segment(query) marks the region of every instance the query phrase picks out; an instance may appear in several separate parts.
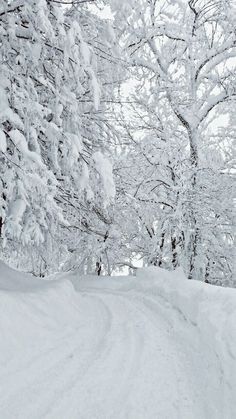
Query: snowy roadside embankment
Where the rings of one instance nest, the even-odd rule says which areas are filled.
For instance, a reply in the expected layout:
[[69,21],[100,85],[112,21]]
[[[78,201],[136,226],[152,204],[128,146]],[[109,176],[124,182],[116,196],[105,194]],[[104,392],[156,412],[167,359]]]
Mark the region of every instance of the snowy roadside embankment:
[[49,282],[37,279],[31,275],[19,272],[9,268],[1,262],[0,267],[0,332],[1,340],[0,347],[1,385],[4,371],[7,377],[8,370],[4,370],[18,361],[14,358],[18,353],[19,359],[23,356],[27,361],[27,356],[32,355],[37,346],[55,338],[56,332],[64,328],[69,332],[73,327],[72,321],[75,314],[76,295],[72,285],[69,281],[61,281]]
[[236,419],[236,290],[220,288],[193,281],[187,281],[181,271],[169,272],[156,268],[139,269],[136,277],[79,277],[76,273],[56,275],[52,280],[41,280],[11,269],[0,262],[0,418],[9,419],[167,419]]
[[222,418],[232,419],[236,417],[236,289],[218,287],[196,281],[190,281],[186,279],[181,269],[171,272],[156,268],[148,268],[139,270],[137,275],[140,279],[139,288],[140,292],[144,295],[152,295],[152,299],[162,299],[165,306],[169,308],[168,315],[175,321],[176,315],[183,319],[183,326],[187,324],[195,330],[199,338],[200,345],[199,349],[204,357],[209,360],[209,369],[204,374],[211,374],[211,388],[207,389],[209,392],[209,403],[214,402],[211,397],[212,389],[216,386],[220,385],[222,391],[221,398],[223,406],[223,414]]

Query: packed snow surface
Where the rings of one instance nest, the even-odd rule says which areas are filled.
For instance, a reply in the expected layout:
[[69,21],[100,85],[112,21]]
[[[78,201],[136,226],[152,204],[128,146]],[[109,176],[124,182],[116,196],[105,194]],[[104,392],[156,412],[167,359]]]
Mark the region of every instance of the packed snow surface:
[[236,290],[219,288],[193,281],[187,281],[180,270],[170,273],[156,268],[140,270],[136,277],[99,278],[80,278],[76,273],[65,276],[59,275],[50,280],[40,280],[13,270],[0,263],[0,419],[236,419]]

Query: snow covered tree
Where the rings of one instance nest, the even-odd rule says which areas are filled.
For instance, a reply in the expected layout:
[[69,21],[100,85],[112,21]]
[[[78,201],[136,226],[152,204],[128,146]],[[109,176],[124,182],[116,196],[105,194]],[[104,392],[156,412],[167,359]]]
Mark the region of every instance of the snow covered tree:
[[[229,233],[221,233],[232,204],[225,196],[232,196],[232,188],[227,161],[220,150],[221,164],[208,163],[212,154],[213,138],[218,149],[217,139],[225,124],[220,116],[228,113],[228,108],[235,106],[236,91],[235,80],[235,70],[236,40],[233,2],[224,0],[207,2],[203,0],[177,1],[133,0],[128,6],[124,1],[117,12],[117,27],[120,27],[122,43],[129,56],[130,67],[137,83],[136,93],[132,100],[136,103],[135,108],[144,127],[143,132],[144,141],[139,135],[138,147],[146,151],[137,152],[138,166],[144,166],[143,176],[139,170],[136,186],[137,194],[133,185],[133,193],[145,202],[156,202],[156,206],[149,220],[143,223],[145,230],[149,224],[159,231],[158,237],[153,239],[153,233],[147,234],[152,242],[157,239],[156,255],[153,259],[154,263],[160,263],[160,256],[166,245],[169,249],[169,256],[164,256],[164,262],[172,260],[172,266],[180,263],[184,266],[189,278],[205,279],[210,276],[212,280],[218,276],[215,271],[216,259],[214,252],[216,244],[216,219],[221,237],[222,257],[228,261],[220,267],[221,277],[225,274],[232,279],[232,252],[228,249],[229,241],[225,237]],[[226,223],[232,234],[232,216]],[[222,139],[221,144],[226,151],[227,147]],[[227,180],[221,171],[227,171]],[[165,197],[165,204],[159,204]],[[114,10],[118,3],[114,0]],[[221,205],[217,204],[221,195]]]
[[[235,75],[236,42],[233,1],[227,0],[213,1],[197,0],[132,0],[128,3],[120,0],[89,1],[25,0],[3,0],[0,6],[0,225],[1,255],[9,260],[21,260],[21,267],[42,275],[52,269],[68,269],[77,268],[82,272],[109,273],[123,265],[132,267],[135,257],[146,263],[173,269],[182,264],[189,278],[232,283],[233,273],[233,219],[232,202],[234,173],[232,161],[235,118],[233,110],[236,96]],[[99,11],[107,6],[114,18],[111,22]]]
[[[53,252],[53,244],[65,250],[61,229],[69,228],[76,218],[76,225],[89,231],[88,222],[83,220],[83,208],[89,213],[94,213],[94,208],[110,202],[115,193],[110,164],[105,156],[108,138],[112,137],[112,132],[105,116],[106,102],[112,95],[114,79],[113,67],[117,60],[113,52],[115,40],[110,24],[90,10],[87,2],[71,2],[64,8],[65,2],[40,0],[12,1],[3,0],[1,4],[0,11],[1,30],[0,35],[0,89],[1,103],[0,107],[1,197],[0,221],[2,245],[6,254],[10,254],[12,249],[18,249],[23,246],[23,251],[30,252],[29,248],[36,245],[40,256],[51,262],[52,254],[46,250],[49,241]],[[116,78],[119,72],[116,68]]]

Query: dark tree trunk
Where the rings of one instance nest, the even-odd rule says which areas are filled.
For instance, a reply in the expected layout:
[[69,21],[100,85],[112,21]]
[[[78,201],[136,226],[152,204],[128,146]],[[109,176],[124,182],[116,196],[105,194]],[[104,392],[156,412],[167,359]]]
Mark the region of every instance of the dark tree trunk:
[[197,257],[198,253],[198,245],[200,237],[200,233],[199,228],[196,227],[196,223],[195,226],[193,234],[191,238],[191,245],[190,250],[191,248],[190,255],[190,261],[189,274],[188,278],[191,279],[195,276],[196,266]]
[[205,272],[205,282],[207,283],[211,282],[209,281],[210,273],[210,259],[211,258],[207,257],[207,262]]
[[2,237],[2,233],[3,223],[3,219],[4,218],[0,217],[0,237]]
[[101,262],[101,258],[100,261],[96,262],[96,272],[99,277],[101,274],[102,267]]
[[171,237],[171,241],[172,255],[172,263],[174,270],[178,265],[178,260],[177,245],[177,241],[176,237]]
[[162,265],[163,253],[165,238],[165,232],[163,232],[161,236],[160,249],[159,259],[158,266],[161,267]]

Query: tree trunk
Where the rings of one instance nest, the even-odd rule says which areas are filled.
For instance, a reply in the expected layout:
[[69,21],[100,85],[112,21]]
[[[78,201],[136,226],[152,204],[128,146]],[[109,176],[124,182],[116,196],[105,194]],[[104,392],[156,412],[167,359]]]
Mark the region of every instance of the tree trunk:
[[159,259],[158,266],[161,267],[162,265],[163,253],[165,238],[165,233],[164,231],[161,235],[160,250],[159,255]]
[[191,279],[196,276],[196,268],[198,249],[198,245],[200,237],[200,232],[197,221],[195,207],[196,203],[197,187],[197,177],[198,159],[198,155],[196,139],[196,132],[189,132],[190,152],[191,174],[191,181],[190,185],[191,189],[190,194],[191,192],[190,199],[190,223],[189,227],[192,232],[190,238],[190,243],[189,266],[189,271],[188,278]]
[[99,277],[101,274],[102,268],[101,261],[101,257],[100,260],[96,262],[96,273]]
[[172,257],[172,263],[174,270],[178,265],[178,259],[177,246],[177,242],[176,237],[171,237],[171,241]]

